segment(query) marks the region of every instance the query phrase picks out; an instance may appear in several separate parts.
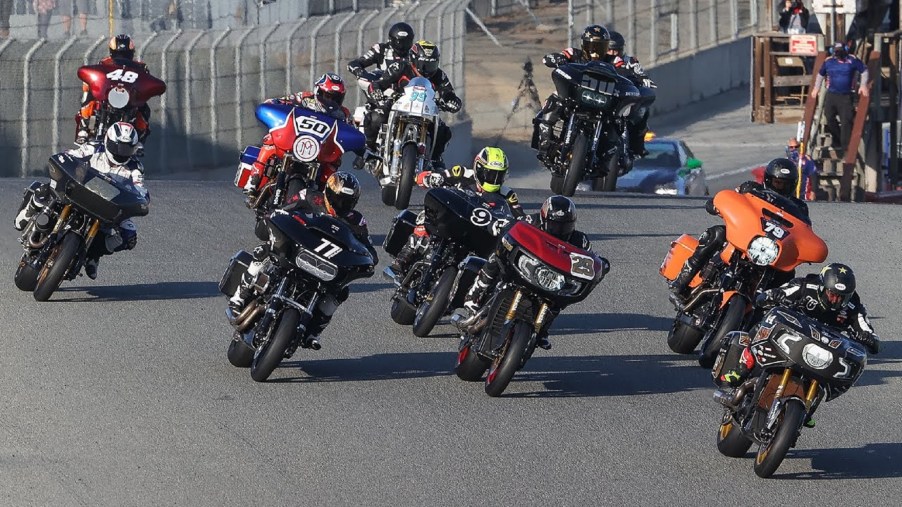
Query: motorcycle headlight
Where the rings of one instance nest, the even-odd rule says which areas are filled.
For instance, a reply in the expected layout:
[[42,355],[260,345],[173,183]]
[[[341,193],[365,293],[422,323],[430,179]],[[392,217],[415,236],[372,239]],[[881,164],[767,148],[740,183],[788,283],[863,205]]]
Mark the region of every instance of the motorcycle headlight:
[[321,258],[304,248],[298,247],[298,253],[295,259],[296,266],[323,281],[332,281],[337,275],[337,266]]
[[563,288],[565,279],[564,276],[549,269],[543,266],[539,266],[535,271],[535,280],[543,289],[550,291],[559,291]]
[[802,352],[802,358],[811,367],[818,370],[827,368],[833,362],[833,353],[813,343],[810,343],[805,345]]
[[756,265],[765,266],[769,265],[777,259],[780,250],[778,245],[773,239],[762,236],[754,238],[750,244],[747,251],[749,257]]
[[580,94],[580,97],[583,103],[587,105],[600,108],[605,106],[608,102],[609,98],[608,95],[596,92],[589,90],[583,89]]
[[678,191],[674,182],[669,182],[659,185],[655,186],[655,194],[660,195],[678,195]]
[[634,106],[634,104],[628,104],[624,106],[619,110],[618,115],[622,117],[626,117],[630,115]]
[[107,100],[110,105],[114,108],[119,109],[123,108],[128,105],[130,99],[130,95],[128,91],[124,89],[118,88],[114,88],[109,91],[107,95]]

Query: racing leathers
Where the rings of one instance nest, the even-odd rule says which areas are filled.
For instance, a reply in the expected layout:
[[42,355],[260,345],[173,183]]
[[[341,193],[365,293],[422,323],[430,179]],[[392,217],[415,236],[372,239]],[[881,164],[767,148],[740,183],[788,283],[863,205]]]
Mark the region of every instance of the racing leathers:
[[[76,135],[75,142],[80,145],[84,143],[93,135],[91,119],[100,107],[100,102],[92,95],[89,84],[83,83],[82,88],[83,92],[81,106],[75,117],[76,125]],[[140,142],[144,143],[150,133],[149,123],[151,115],[150,106],[146,103],[137,109],[134,120],[128,119],[134,126],[138,133]],[[125,63],[131,68],[138,72],[144,73],[148,72],[146,64],[142,62],[112,58],[108,56],[99,61],[100,65],[116,65]]]

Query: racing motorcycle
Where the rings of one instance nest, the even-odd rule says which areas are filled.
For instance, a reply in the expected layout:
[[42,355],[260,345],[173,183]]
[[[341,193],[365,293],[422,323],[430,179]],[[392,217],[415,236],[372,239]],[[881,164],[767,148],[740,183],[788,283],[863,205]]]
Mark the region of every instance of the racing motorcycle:
[[166,83],[155,77],[144,69],[127,60],[115,60],[93,65],[86,65],[78,68],[77,77],[88,86],[94,99],[99,102],[99,107],[95,108],[88,122],[88,140],[102,142],[107,129],[112,124],[122,121],[134,124],[139,109],[147,103],[151,98],[162,95],[166,90]]
[[[147,215],[149,201],[146,193],[129,182],[113,178],[92,168],[89,162],[62,152],[50,157],[48,165],[50,198],[41,211],[32,217],[25,227],[19,240],[25,250],[19,262],[14,278],[16,287],[24,291],[32,291],[36,301],[47,301],[64,280],[74,280],[79,274],[86,260],[86,253],[102,228],[115,228],[124,219]],[[19,211],[23,210],[42,185],[34,181],[26,190]]]
[[[256,107],[256,118],[268,128],[273,143],[282,156],[272,158],[270,163],[265,169],[260,182],[256,186],[259,190],[246,201],[246,205],[256,213],[255,235],[263,241],[268,240],[268,229],[262,218],[286,203],[286,199],[298,195],[303,189],[320,190],[331,172],[326,167],[338,167],[343,154],[348,151],[363,155],[365,146],[365,137],[353,126],[312,110],[284,104],[271,104],[263,103]],[[244,189],[250,178],[261,147],[248,145],[241,154],[239,167],[234,180],[235,186]]]
[[731,332],[729,344],[721,350],[712,373],[717,380],[729,356],[736,365],[742,351],[747,345],[756,359],[755,375],[733,391],[717,390],[713,398],[725,407],[717,438],[718,451],[729,457],[743,457],[754,442],[759,445],[754,466],[755,473],[762,478],[770,477],[780,465],[788,450],[795,445],[806,419],[822,401],[830,401],[846,392],[859,378],[867,362],[867,354],[864,347],[838,331],[788,307],[776,307],[765,314],[753,337],[744,332]]
[[[587,178],[602,179],[601,190],[615,191],[617,177],[629,171],[632,167],[627,152],[627,120],[633,109],[642,100],[640,91],[629,79],[620,75],[610,63],[592,61],[584,64],[574,63],[561,65],[551,73],[557,95],[563,104],[565,123],[562,127],[555,125],[553,135],[559,142],[547,151],[542,163],[551,171],[551,190],[557,194],[573,196],[578,184]],[[536,129],[532,139],[532,149],[539,149],[539,137]]]
[[[348,226],[339,220],[327,215],[310,215],[277,211],[266,219],[272,236],[271,247],[268,260],[252,282],[254,295],[239,314],[235,314],[227,306],[226,315],[235,332],[227,353],[228,360],[236,367],[249,367],[252,379],[261,383],[267,379],[283,359],[291,357],[298,347],[320,349],[319,343],[307,331],[314,316],[314,310],[324,295],[338,293],[353,280],[372,276],[375,262],[366,247],[357,240]],[[240,250],[232,257],[219,285],[220,291],[230,297],[236,292],[253,259],[250,253]]]
[[[460,379],[467,381],[479,381],[486,372],[484,390],[490,396],[501,396],[516,372],[524,366],[536,348],[538,334],[544,330],[547,318],[554,308],[560,308],[581,301],[587,297],[607,272],[607,267],[597,255],[569,244],[523,221],[518,221],[500,238],[501,246],[495,250],[502,265],[501,273],[495,286],[473,323],[463,330],[459,347],[455,372]],[[452,320],[459,322],[457,314]]]
[[[369,171],[375,176],[381,187],[382,202],[399,210],[407,209],[417,175],[431,160],[434,140],[438,131],[440,110],[443,106],[436,96],[435,91],[430,81],[423,77],[416,77],[407,82],[401,93],[396,95],[391,89],[386,91],[385,103],[392,103],[388,118],[382,126],[377,142],[379,149],[376,159],[370,163]],[[363,130],[362,120],[365,107],[358,107],[354,115]],[[361,79],[358,84],[362,87],[378,76],[372,74],[369,79]],[[362,168],[362,159],[358,159],[357,168]]]
[[[753,307],[756,294],[770,288],[775,276],[790,277],[795,268],[803,263],[820,263],[826,258],[828,251],[826,244],[812,229],[810,223],[792,201],[775,193],[759,190],[743,193],[728,189],[716,193],[713,203],[725,223],[727,244],[719,255],[710,261],[689,284],[691,292],[685,305],[679,307],[667,340],[672,351],[683,354],[692,353],[697,345],[702,342],[699,363],[702,367],[711,368],[728,332],[742,328]],[[698,246],[698,239],[685,233],[671,243],[671,247],[658,271],[669,281],[675,280],[687,260]]]
[[413,325],[414,335],[421,337],[428,336],[438,321],[451,310],[463,306],[463,300],[485,260],[493,252],[499,233],[514,219],[507,201],[496,194],[486,193],[481,197],[472,190],[456,188],[436,188],[428,191],[424,199],[425,219],[418,230],[416,223],[417,215],[406,209],[395,218],[383,245],[387,253],[395,257],[412,234],[426,232],[430,239],[428,250],[404,273],[394,273],[389,266],[384,271],[385,276],[394,282],[396,290],[391,300],[391,318],[400,325]]

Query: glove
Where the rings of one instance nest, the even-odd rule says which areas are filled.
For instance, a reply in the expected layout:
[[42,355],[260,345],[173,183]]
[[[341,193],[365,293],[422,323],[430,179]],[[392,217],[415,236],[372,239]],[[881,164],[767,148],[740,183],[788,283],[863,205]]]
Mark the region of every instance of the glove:
[[715,208],[713,201],[713,197],[712,199],[708,199],[708,200],[705,205],[705,208],[708,213],[712,215],[719,215],[719,212],[716,207]]
[[82,145],[87,142],[88,134],[89,133],[85,130],[79,130],[76,137],[75,142],[75,144],[80,145]]
[[425,171],[420,173],[417,177],[417,184],[420,186],[430,188],[436,188],[441,186],[444,182],[444,178],[441,174],[436,172]]
[[456,96],[453,96],[448,99],[443,100],[442,109],[449,112],[454,113],[459,112],[462,106],[462,102],[460,98]]
[[349,64],[347,68],[349,72],[353,75],[358,78],[360,78],[364,70],[363,68],[355,65],[353,66]]
[[379,88],[374,85],[375,84],[370,84],[368,94],[373,100],[378,101],[382,101],[385,97],[383,91]]
[[561,55],[554,53],[547,55],[543,57],[543,61],[544,65],[551,68],[555,68],[561,65],[564,59]]
[[755,306],[763,309],[767,309],[784,304],[785,300],[785,293],[781,290],[775,290],[773,291],[766,291],[757,295],[755,301]]
[[878,336],[872,333],[868,332],[862,332],[857,336],[857,340],[867,348],[870,354],[875,355],[879,353],[880,347],[880,341]]

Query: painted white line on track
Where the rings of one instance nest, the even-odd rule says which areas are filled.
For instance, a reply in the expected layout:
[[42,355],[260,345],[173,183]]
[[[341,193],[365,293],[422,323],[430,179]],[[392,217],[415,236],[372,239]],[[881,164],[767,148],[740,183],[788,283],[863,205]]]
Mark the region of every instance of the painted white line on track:
[[767,164],[754,164],[756,165],[749,166],[742,168],[728,171],[721,173],[715,174],[711,174],[707,175],[707,181],[719,179],[725,177],[749,172],[753,169],[763,166]]

